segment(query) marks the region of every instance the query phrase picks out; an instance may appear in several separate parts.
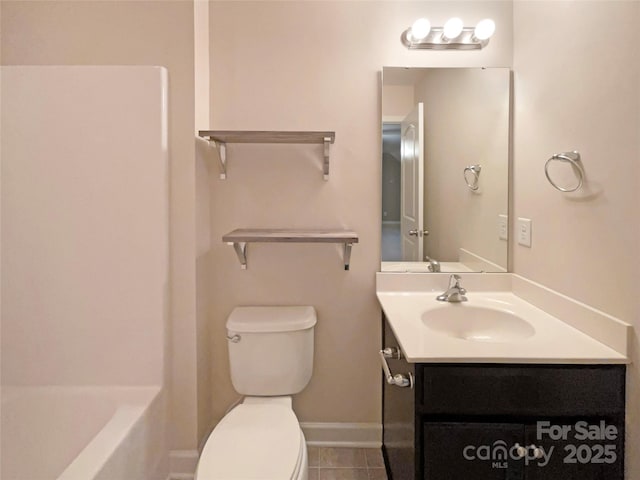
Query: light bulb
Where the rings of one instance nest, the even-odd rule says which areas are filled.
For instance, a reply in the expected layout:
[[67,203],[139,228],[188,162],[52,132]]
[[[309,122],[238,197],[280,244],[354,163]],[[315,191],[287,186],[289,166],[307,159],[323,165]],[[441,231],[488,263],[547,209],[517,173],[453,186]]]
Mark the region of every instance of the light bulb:
[[479,41],[483,41],[488,39],[494,34],[495,30],[495,24],[493,20],[489,19],[484,19],[479,22],[476,26],[474,30],[473,37]]
[[461,33],[463,29],[463,22],[460,18],[454,17],[446,22],[443,28],[443,34],[444,40],[451,40],[457,38]]
[[410,30],[411,34],[411,38],[414,40],[421,40],[425,38],[429,34],[431,27],[429,20],[425,18],[420,18],[414,22]]

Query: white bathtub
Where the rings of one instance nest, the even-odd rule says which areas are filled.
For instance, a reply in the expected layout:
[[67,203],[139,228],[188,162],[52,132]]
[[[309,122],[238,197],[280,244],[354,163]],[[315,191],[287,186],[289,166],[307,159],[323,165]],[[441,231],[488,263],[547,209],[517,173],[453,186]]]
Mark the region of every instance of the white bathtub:
[[3,387],[1,402],[1,480],[149,480],[166,477],[166,447],[165,442],[163,397],[159,387]]

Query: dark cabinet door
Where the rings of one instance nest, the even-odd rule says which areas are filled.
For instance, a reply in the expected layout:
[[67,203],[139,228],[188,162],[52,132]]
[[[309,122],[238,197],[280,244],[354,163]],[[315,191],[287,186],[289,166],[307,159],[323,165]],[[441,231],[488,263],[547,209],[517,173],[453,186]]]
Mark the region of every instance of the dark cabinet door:
[[[544,451],[544,457],[531,462],[526,469],[525,480],[624,480],[624,460],[623,456],[624,434],[623,427],[607,420],[597,419],[596,420],[552,421],[543,427],[542,435],[538,435],[540,426],[534,425],[525,427],[525,440],[531,454],[532,446],[537,447],[541,455]],[[609,437],[607,438],[588,438],[591,437]]]
[[440,423],[424,422],[423,427],[423,480],[524,480],[524,461],[509,453],[513,448],[524,443],[524,426],[519,424],[481,423]]
[[[416,423],[415,408],[415,388],[404,388],[387,384],[383,375],[381,375],[383,386],[383,436],[384,452],[390,477],[394,480],[416,480],[416,460],[415,427]],[[393,373],[414,374],[414,364],[409,364],[404,360],[386,359]],[[400,348],[386,321],[383,342],[384,347]]]

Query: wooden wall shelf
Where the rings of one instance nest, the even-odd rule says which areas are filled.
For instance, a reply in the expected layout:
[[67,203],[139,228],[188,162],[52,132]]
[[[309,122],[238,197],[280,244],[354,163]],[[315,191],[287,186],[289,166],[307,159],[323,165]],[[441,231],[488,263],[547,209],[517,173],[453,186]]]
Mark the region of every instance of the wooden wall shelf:
[[346,230],[306,229],[238,229],[223,235],[222,240],[233,246],[243,269],[247,268],[246,250],[248,243],[268,242],[271,243],[340,243],[344,244],[344,269],[349,271],[351,248],[354,243],[358,243],[358,236],[355,232]]
[[328,180],[329,173],[330,145],[335,142],[335,132],[327,131],[236,131],[202,130],[197,134],[201,137],[214,144],[219,154],[221,166],[220,179],[226,179],[226,166],[227,162],[226,147],[227,143],[279,144],[323,144],[324,148],[323,175],[325,180]]

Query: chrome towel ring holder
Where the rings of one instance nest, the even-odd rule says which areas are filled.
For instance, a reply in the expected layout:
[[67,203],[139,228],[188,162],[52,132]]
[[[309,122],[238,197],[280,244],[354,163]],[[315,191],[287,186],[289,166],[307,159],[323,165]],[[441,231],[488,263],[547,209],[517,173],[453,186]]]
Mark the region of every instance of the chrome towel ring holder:
[[[585,175],[584,168],[581,161],[581,157],[578,151],[574,151],[572,152],[566,152],[555,154],[546,161],[545,166],[545,174],[548,181],[553,187],[562,192],[573,192],[581,188],[583,184]],[[569,163],[578,177],[578,182],[576,186],[567,188],[559,186],[551,178],[548,169],[550,163],[555,160]]]
[[[473,191],[477,191],[479,187],[478,182],[479,184],[479,176],[481,171],[481,167],[480,163],[475,165],[471,165],[464,168],[463,174],[467,187]],[[471,178],[466,174],[471,173]]]

